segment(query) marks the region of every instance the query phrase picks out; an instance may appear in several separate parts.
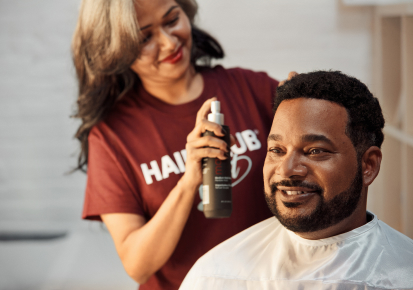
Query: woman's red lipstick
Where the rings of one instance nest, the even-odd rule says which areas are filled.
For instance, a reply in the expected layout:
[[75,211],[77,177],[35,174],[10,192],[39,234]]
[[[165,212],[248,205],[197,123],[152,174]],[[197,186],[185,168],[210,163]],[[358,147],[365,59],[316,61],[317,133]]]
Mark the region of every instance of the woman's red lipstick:
[[170,55],[164,59],[163,58],[162,62],[167,63],[173,64],[181,60],[183,56],[182,46],[180,46],[176,52]]

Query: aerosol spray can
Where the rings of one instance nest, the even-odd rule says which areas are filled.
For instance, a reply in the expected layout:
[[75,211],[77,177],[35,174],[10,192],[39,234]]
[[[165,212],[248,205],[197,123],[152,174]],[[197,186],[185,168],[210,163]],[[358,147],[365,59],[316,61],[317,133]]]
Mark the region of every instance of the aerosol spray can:
[[[221,160],[217,158],[204,158],[202,166],[203,172],[203,210],[206,218],[221,218],[230,217],[232,210],[231,162],[229,157],[225,160]],[[211,104],[211,112],[208,116],[208,121],[217,123],[221,125],[225,131],[225,136],[219,138],[225,141],[230,146],[230,131],[228,126],[224,125],[224,115],[220,113],[220,101],[213,101]],[[215,136],[213,132],[209,131],[205,131],[204,136]]]

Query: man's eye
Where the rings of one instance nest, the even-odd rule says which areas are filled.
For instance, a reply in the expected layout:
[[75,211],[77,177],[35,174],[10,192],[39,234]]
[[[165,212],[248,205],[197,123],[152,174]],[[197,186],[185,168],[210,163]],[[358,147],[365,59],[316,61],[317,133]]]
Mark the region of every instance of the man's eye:
[[269,151],[273,153],[280,154],[278,153],[282,153],[282,151],[278,148],[270,148]]
[[326,151],[323,150],[321,149],[311,149],[309,152],[310,155],[317,155]]

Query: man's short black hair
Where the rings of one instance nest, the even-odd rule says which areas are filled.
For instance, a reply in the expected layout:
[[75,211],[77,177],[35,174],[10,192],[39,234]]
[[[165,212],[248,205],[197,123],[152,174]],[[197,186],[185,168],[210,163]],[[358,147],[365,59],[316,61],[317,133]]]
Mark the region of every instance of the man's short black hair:
[[365,85],[354,77],[347,76],[339,71],[315,71],[310,73],[300,74],[287,81],[282,86],[278,87],[273,109],[274,114],[282,101],[300,98],[320,99],[330,101],[338,104],[346,109],[348,116],[348,123],[346,129],[346,134],[351,140],[357,152],[359,157],[371,146],[376,146],[380,148],[384,138],[382,130],[385,122],[378,99],[374,97]]

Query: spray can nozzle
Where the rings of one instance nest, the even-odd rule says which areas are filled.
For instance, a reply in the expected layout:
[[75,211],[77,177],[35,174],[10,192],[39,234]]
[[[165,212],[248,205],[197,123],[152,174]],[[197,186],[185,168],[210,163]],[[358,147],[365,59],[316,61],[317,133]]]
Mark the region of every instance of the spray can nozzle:
[[224,116],[221,112],[220,114],[220,102],[218,101],[215,101],[211,102],[211,112],[212,113],[208,114],[208,121],[216,123],[222,125],[224,125]]

